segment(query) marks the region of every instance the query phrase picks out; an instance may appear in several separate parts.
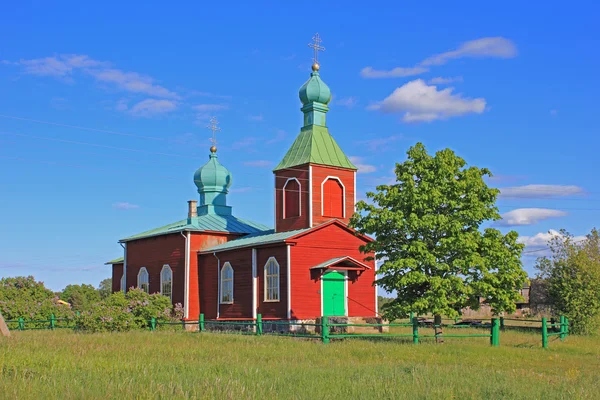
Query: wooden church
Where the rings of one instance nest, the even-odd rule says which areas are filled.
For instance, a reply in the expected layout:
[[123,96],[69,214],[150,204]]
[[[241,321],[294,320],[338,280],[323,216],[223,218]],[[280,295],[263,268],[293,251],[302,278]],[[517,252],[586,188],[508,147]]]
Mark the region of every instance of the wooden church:
[[195,172],[194,181],[199,193],[199,201],[189,201],[187,218],[119,241],[124,250],[124,257],[106,263],[112,265],[113,292],[137,286],[150,293],[158,292],[183,305],[186,320],[197,320],[200,313],[204,313],[206,319],[254,319],[260,313],[264,318],[299,321],[312,320],[321,316],[338,316],[371,318],[377,315],[377,295],[375,285],[375,260],[365,261],[367,255],[360,253],[359,246],[372,239],[358,234],[347,225],[355,210],[357,169],[340,148],[328,130],[325,119],[332,93],[319,75],[319,65],[315,60],[310,78],[299,90],[304,122],[299,134],[281,161],[274,170],[275,229],[235,216],[227,202],[227,195],[232,182],[232,175],[218,160],[216,146],[210,147],[209,161]]

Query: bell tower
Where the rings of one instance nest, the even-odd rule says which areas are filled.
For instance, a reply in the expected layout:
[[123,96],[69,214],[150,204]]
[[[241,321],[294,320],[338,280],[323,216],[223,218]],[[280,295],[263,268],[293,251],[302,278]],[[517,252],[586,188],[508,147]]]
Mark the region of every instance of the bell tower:
[[331,99],[331,92],[328,86],[321,80],[319,72],[318,51],[326,50],[320,45],[321,40],[317,32],[310,46],[314,49],[315,55],[309,80],[300,88],[299,95],[302,105],[304,123],[299,134],[281,161],[274,170],[275,180],[275,231],[279,232],[312,227],[335,218],[347,224],[354,211],[355,197],[356,168],[344,153],[329,132],[326,123],[326,114],[329,110],[328,105]]

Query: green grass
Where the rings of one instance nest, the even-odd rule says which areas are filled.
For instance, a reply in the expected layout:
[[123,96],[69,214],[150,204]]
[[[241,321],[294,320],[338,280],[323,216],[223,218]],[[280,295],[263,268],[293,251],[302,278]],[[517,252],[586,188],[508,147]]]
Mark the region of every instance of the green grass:
[[[600,398],[600,342],[599,338],[568,337],[564,344],[552,337],[549,349],[541,349],[539,335],[525,332],[501,332],[501,348],[491,348],[487,338],[447,339],[445,344],[437,345],[430,340],[416,346],[409,339],[379,340],[351,339],[324,345],[316,341],[281,337],[159,331],[153,332],[144,331],[118,334],[77,334],[67,330],[15,332],[11,338],[0,338],[0,399],[17,399],[196,398],[242,399],[248,398],[381,399],[557,399]],[[467,329],[460,332],[482,333],[482,330]]]

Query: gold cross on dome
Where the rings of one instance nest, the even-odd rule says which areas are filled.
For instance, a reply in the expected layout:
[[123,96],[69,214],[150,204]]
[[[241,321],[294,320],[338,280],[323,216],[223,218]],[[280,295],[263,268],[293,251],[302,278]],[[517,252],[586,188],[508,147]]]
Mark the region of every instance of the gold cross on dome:
[[217,143],[216,137],[216,133],[221,131],[221,129],[218,125],[219,123],[216,117],[211,117],[209,121],[209,125],[205,127],[212,131],[212,135],[211,142],[214,145],[218,144]]
[[326,49],[322,46],[320,44],[322,41],[318,32],[312,38],[313,42],[308,44],[308,46],[314,49],[314,55],[313,59],[314,63],[318,64],[318,52],[321,51],[325,51]]

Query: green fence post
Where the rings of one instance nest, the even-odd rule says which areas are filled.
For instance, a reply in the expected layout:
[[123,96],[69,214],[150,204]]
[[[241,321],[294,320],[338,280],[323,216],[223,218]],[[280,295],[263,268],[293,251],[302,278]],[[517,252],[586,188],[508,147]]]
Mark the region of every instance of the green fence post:
[[565,331],[564,318],[565,318],[562,314],[560,317],[560,340],[563,341],[564,341],[566,334],[565,336]]
[[410,312],[410,319],[411,323],[412,323],[414,316],[414,312]]
[[412,321],[413,339],[413,343],[416,344],[420,343],[419,342],[418,325],[418,318],[413,316]]
[[500,324],[498,318],[492,318],[491,321],[491,345],[495,347],[499,347]]
[[263,331],[262,314],[257,314],[256,323],[256,335],[260,336],[261,334],[262,336]]
[[548,346],[548,337],[547,324],[547,320],[546,318],[542,318],[542,346],[543,348],[547,348]]
[[25,329],[25,322],[23,318],[21,316],[18,320],[18,330],[20,331],[24,331]]
[[329,330],[328,317],[323,316],[322,319],[322,341],[325,345],[326,344],[330,342]]
[[205,327],[204,320],[204,314],[202,313],[200,313],[199,318],[199,330],[200,332],[204,332]]
[[152,317],[150,321],[150,329],[151,331],[155,331],[156,330],[157,322],[156,318],[154,317]]
[[51,314],[50,321],[50,329],[53,330],[54,330],[56,321],[55,320],[55,315],[53,314]]

